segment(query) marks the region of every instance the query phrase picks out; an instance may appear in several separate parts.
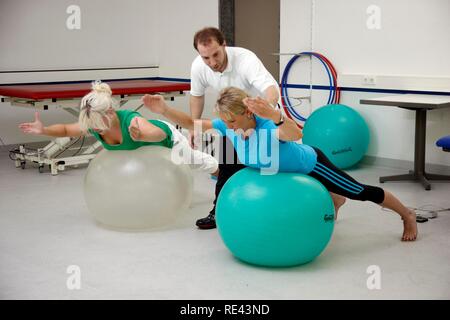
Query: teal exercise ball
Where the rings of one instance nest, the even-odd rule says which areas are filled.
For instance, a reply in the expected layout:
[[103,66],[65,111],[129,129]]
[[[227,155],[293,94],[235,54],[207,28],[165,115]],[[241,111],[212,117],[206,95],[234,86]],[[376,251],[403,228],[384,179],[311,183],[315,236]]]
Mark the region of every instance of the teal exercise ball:
[[286,267],[304,264],[313,260],[325,249],[331,237],[334,226],[334,207],[330,194],[322,184],[315,179],[305,175],[293,173],[280,173],[273,175],[261,175],[258,169],[245,168],[232,176],[225,184],[219,195],[216,210],[216,220],[218,231],[225,245],[236,258],[251,264],[272,267]]
[[355,110],[345,105],[339,104],[332,104],[320,108],[313,112],[306,122],[303,129],[303,143],[321,149],[334,165],[342,169],[351,167],[360,161],[367,151],[370,138],[368,126],[362,116]]

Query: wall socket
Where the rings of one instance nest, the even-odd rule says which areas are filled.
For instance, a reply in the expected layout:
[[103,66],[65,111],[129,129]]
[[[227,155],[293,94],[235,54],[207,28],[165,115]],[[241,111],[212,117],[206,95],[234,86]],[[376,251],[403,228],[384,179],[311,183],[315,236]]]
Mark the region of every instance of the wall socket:
[[376,76],[372,75],[364,75],[362,80],[362,84],[365,85],[376,85]]

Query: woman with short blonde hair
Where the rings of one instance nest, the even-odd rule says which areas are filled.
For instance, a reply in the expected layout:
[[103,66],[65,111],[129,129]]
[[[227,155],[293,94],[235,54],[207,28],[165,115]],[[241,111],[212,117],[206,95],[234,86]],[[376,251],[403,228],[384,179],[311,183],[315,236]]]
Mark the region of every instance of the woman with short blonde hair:
[[[143,100],[146,107],[155,113],[159,113],[188,129],[192,129],[195,126],[204,130],[215,129],[228,138],[233,144],[240,161],[245,165],[260,169],[272,168],[271,163],[276,162],[276,172],[296,172],[308,175],[320,181],[332,195],[335,206],[336,214],[347,198],[363,201],[367,200],[388,208],[400,215],[403,221],[404,228],[402,241],[414,241],[417,236],[416,214],[406,207],[391,193],[379,187],[362,184],[335,166],[331,162],[320,149],[296,142],[302,138],[302,131],[293,120],[284,117],[281,110],[273,108],[268,102],[259,97],[251,98],[241,89],[230,87],[221,91],[216,103],[216,110],[220,118],[212,120],[203,119],[193,120],[189,115],[169,107],[160,96],[145,96]],[[264,154],[260,149],[266,149]],[[269,157],[270,163],[265,162]]]

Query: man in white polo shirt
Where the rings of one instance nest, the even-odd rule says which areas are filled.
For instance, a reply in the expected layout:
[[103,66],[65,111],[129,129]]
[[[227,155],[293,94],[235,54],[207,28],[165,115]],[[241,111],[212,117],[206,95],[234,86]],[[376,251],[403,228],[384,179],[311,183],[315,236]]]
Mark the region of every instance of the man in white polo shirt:
[[[249,50],[237,47],[227,47],[224,36],[221,31],[216,28],[208,27],[197,32],[194,37],[194,47],[200,55],[192,62],[191,73],[190,110],[193,119],[199,119],[203,113],[205,101],[205,91],[209,86],[218,91],[227,87],[232,86],[242,89],[252,96],[261,96],[275,107],[280,99],[278,83],[267,70],[257,56]],[[197,220],[196,225],[201,229],[208,229],[215,228],[215,206],[219,192],[228,178],[245,166],[238,163],[236,153],[230,142],[226,142],[225,137],[221,148],[222,154],[220,159],[228,159],[226,152],[234,152],[233,162],[225,161],[219,161],[219,172],[215,193],[214,207],[207,217]]]

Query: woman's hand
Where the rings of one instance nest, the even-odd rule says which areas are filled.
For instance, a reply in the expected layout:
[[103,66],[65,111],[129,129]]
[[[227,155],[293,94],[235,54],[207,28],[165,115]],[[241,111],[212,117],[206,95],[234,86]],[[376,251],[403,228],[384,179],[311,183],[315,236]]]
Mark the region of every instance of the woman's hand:
[[44,127],[42,121],[41,123],[39,112],[35,112],[35,117],[34,122],[24,123],[20,123],[19,127],[23,132],[27,134],[38,135],[43,135],[44,133]]
[[280,115],[279,111],[273,108],[269,103],[269,102],[259,97],[255,97],[257,98],[244,98],[243,103],[247,106],[249,110],[258,116],[262,118],[273,120],[275,123],[279,122],[280,116]]
[[151,95],[147,94],[143,96],[141,100],[145,107],[155,113],[160,114],[164,114],[167,109],[167,106],[165,102],[163,97],[160,95]]
[[135,141],[140,141],[141,139],[141,131],[139,126],[138,117],[136,117],[132,119],[132,120],[129,127],[128,128],[131,138]]

